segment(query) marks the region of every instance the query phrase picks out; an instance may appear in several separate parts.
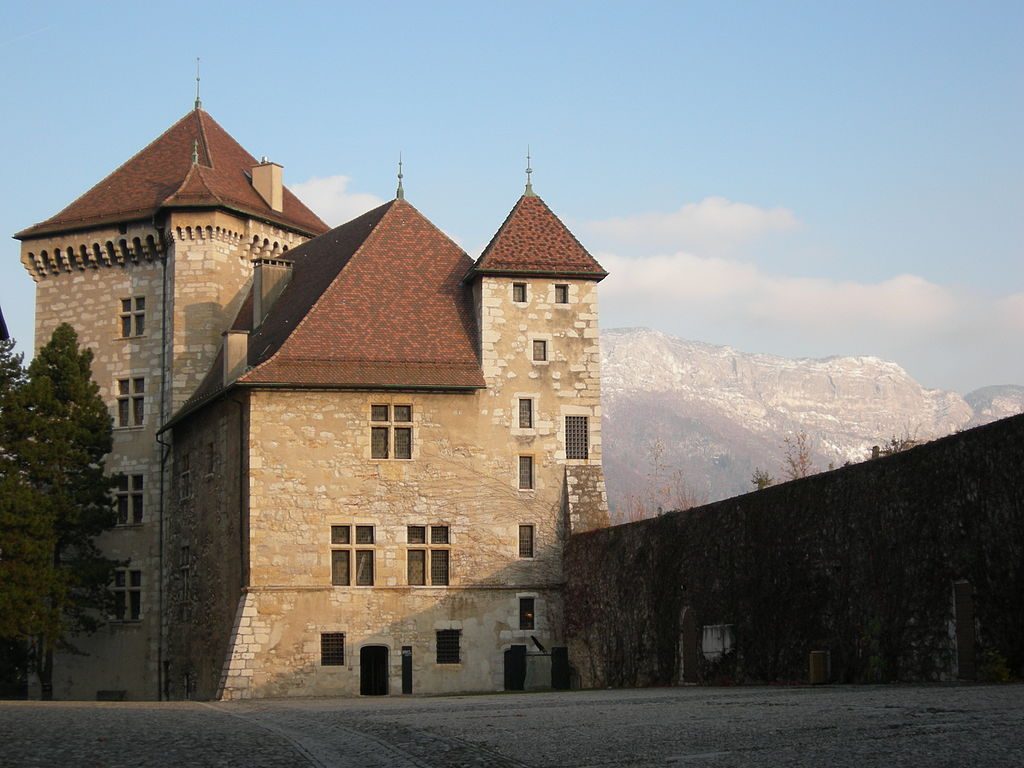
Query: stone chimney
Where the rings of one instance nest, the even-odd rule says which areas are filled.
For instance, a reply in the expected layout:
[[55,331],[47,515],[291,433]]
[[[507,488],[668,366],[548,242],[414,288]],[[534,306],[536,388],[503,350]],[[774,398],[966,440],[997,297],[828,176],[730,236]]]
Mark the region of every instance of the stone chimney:
[[292,262],[287,260],[263,258],[254,260],[253,295],[253,329],[259,328],[273,304],[287,285],[291,276]]
[[247,367],[248,331],[240,331],[230,330],[223,333],[223,385],[227,386],[244,373]]
[[272,210],[280,212],[283,208],[283,167],[270,161],[265,155],[261,160],[260,164],[252,168],[252,185]]

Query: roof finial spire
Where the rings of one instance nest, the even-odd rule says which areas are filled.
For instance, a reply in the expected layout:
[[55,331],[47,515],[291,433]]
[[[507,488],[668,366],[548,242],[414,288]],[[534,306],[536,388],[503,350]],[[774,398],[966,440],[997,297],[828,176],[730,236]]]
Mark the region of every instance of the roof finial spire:
[[192,154],[192,164],[197,166],[198,162],[198,141],[197,138],[194,142]]
[[400,151],[398,166],[398,175],[397,173],[398,184],[396,194],[396,199],[402,200],[404,199],[403,178],[403,169],[402,154]]
[[531,197],[536,195],[533,191],[531,179],[532,170],[530,149],[528,144],[527,159],[525,196]]
[[196,90],[195,109],[199,111],[202,107],[202,103],[200,97],[200,58],[196,57]]

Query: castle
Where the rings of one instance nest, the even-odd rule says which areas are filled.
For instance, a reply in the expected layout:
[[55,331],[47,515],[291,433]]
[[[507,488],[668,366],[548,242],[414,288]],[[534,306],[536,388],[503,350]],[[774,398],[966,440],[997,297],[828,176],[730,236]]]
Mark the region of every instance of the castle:
[[114,418],[114,448],[107,465],[123,477],[114,500],[118,524],[101,538],[105,553],[128,564],[114,575],[115,613],[97,634],[75,640],[85,655],[60,654],[53,669],[55,698],[242,698],[263,696],[428,693],[568,685],[563,618],[563,549],[570,533],[608,525],[601,459],[597,285],[606,273],[528,185],[476,263],[405,199],[400,185],[395,199],[331,230],[284,186],[282,166],[253,158],[196,103],[195,109],[60,213],[19,233],[22,262],[36,283],[36,346],[44,344],[58,323],[69,321],[94,354],[93,374]]

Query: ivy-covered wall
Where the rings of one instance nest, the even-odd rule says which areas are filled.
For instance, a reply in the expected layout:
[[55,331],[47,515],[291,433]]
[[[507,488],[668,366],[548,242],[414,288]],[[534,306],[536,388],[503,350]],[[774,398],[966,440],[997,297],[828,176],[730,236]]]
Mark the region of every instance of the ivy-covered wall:
[[[679,683],[685,650],[690,661],[685,677],[703,682],[807,680],[809,651],[826,650],[831,654],[831,679],[845,682],[948,679],[957,675],[953,583],[967,580],[973,589],[978,660],[983,675],[1004,665],[1013,676],[1024,677],[1024,414],[891,455],[683,512],[573,536],[567,550],[566,607],[571,660],[584,686],[637,686]],[[702,625],[733,625],[734,651],[712,662],[698,652]]]

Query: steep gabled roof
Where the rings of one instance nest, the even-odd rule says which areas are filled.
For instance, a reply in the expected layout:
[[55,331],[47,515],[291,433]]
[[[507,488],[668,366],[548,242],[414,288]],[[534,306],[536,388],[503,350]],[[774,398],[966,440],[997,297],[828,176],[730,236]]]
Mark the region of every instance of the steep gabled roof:
[[528,194],[521,197],[479,258],[468,277],[479,275],[546,275],[601,280],[608,274],[586,250],[539,196]]
[[[15,235],[19,239],[148,218],[164,208],[224,208],[272,222],[308,235],[317,235],[329,228],[285,187],[282,210],[274,211],[251,185],[250,172],[258,162],[205,111],[197,109],[188,113],[150,144],[56,215]],[[198,163],[192,164],[192,154],[197,142]]]
[[[236,381],[238,385],[334,388],[463,389],[485,387],[479,356],[471,288],[461,281],[473,260],[405,200],[393,200],[288,252],[293,265],[290,280],[258,329],[252,330],[252,295],[246,297],[231,330],[250,330],[248,360],[249,370]],[[171,424],[222,392],[222,358],[219,354],[205,379]]]

